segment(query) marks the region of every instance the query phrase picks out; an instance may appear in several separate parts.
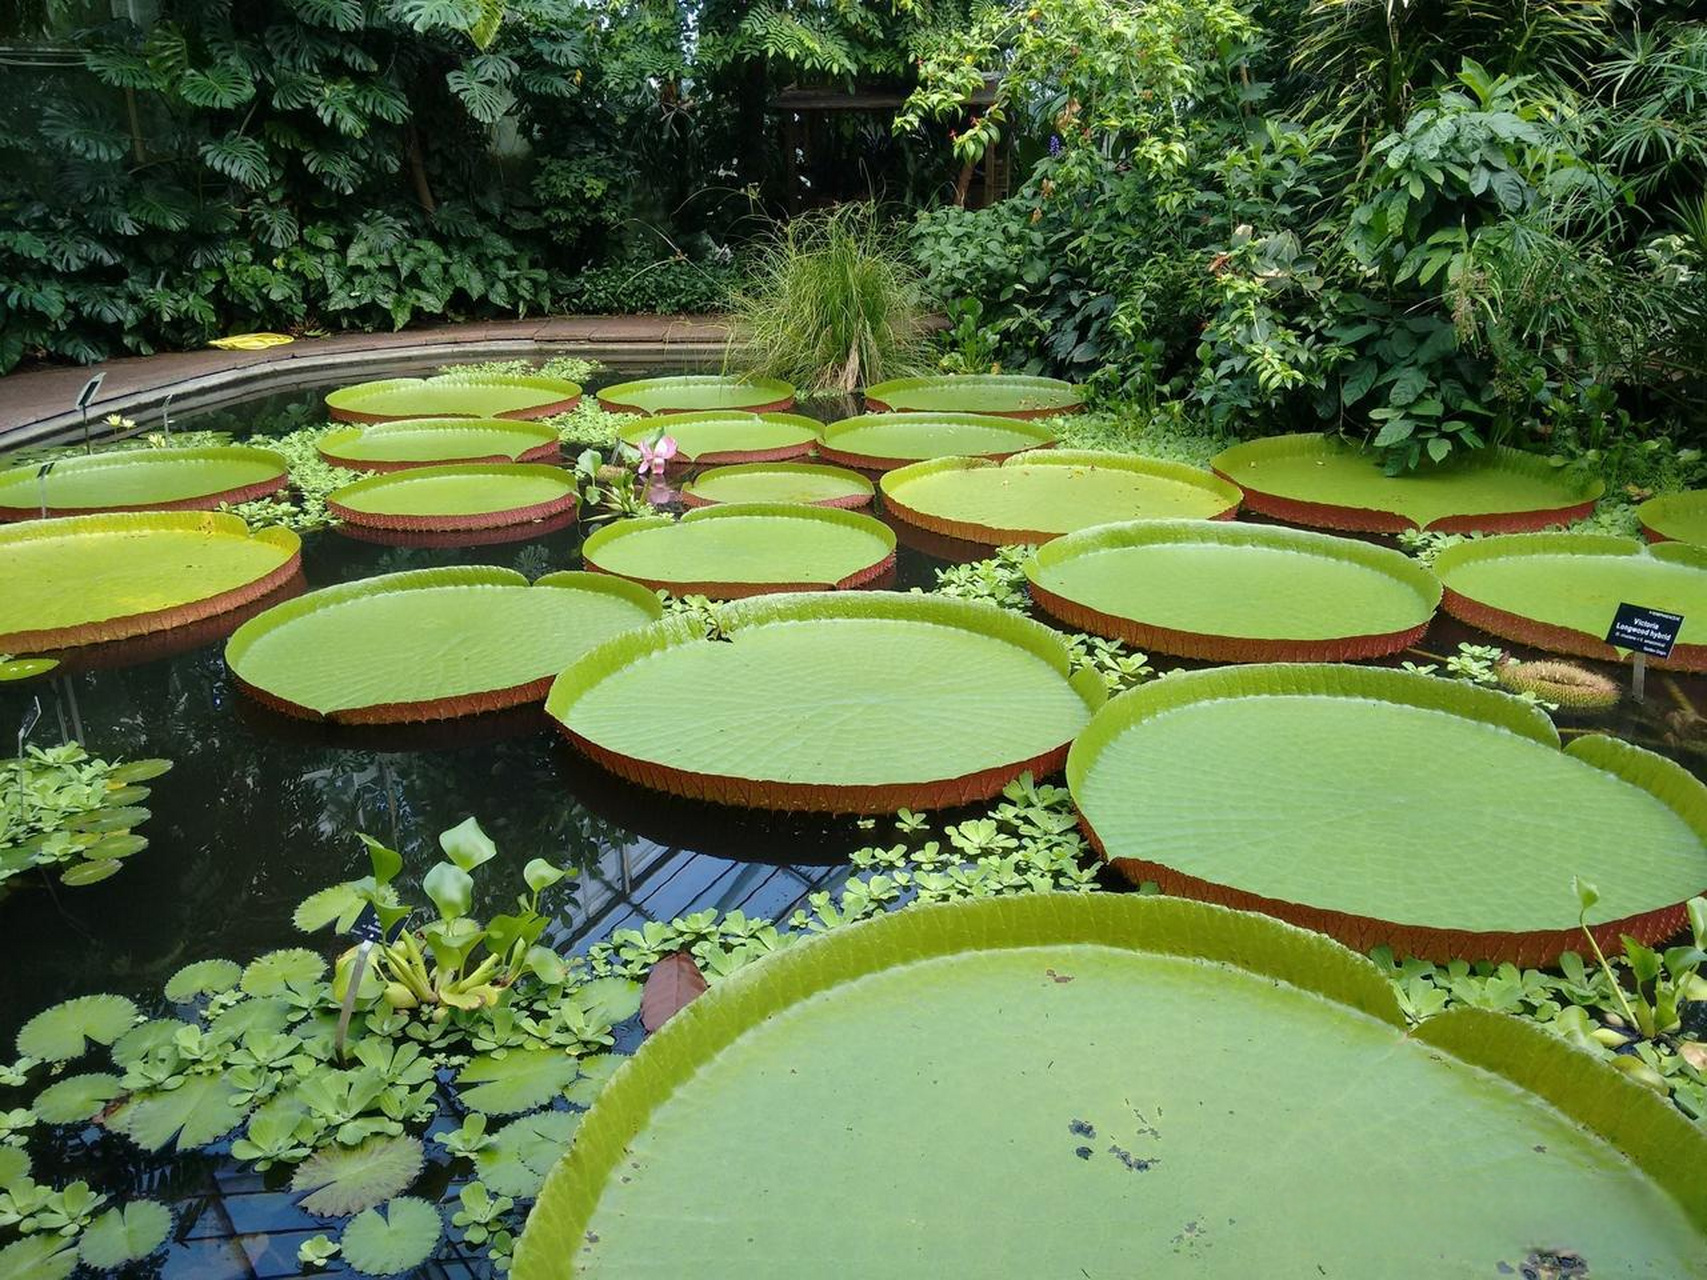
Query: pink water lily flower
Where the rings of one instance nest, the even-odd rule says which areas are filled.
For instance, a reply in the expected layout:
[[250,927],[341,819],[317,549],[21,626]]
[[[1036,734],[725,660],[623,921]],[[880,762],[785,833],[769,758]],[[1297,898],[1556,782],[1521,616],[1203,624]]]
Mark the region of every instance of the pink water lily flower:
[[678,449],[677,441],[669,435],[663,435],[653,445],[642,442],[638,445],[641,458],[638,473],[642,475],[650,474],[662,476],[669,461],[676,456]]

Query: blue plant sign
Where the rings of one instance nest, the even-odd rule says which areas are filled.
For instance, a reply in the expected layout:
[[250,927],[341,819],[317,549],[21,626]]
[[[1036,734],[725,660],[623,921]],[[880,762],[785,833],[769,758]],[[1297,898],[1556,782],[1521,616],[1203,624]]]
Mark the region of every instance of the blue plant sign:
[[347,931],[347,935],[362,943],[393,942],[401,932],[406,921],[399,919],[388,933],[383,927],[373,904],[369,902],[363,908]]
[[1661,658],[1670,657],[1684,621],[1683,615],[1627,603],[1620,603],[1605,639],[1607,643],[1643,655]]

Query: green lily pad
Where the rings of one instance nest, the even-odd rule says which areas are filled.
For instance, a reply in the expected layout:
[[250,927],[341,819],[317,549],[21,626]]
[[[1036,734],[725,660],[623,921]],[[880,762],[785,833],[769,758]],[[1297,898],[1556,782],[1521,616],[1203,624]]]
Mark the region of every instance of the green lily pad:
[[31,1168],[30,1156],[24,1148],[0,1143],[0,1191],[5,1191],[29,1175]]
[[361,425],[329,432],[316,443],[319,453],[330,464],[354,470],[385,471],[431,465],[485,463],[552,462],[561,458],[558,434],[553,427],[505,418],[442,418],[406,419]]
[[137,1007],[128,999],[117,995],[98,994],[74,998],[55,1005],[31,1018],[18,1032],[16,1046],[19,1055],[54,1062],[70,1061],[82,1056],[92,1044],[110,1045],[130,1028],[137,1014]]
[[541,1107],[553,1100],[579,1074],[576,1059],[558,1050],[512,1048],[502,1055],[482,1054],[472,1059],[456,1078],[461,1101],[468,1108],[491,1115],[513,1114]]
[[1246,508],[1298,524],[1361,532],[1399,532],[1415,528],[1449,532],[1496,532],[1539,529],[1589,516],[1604,489],[1602,482],[1572,480],[1544,459],[1504,447],[1484,448],[1445,464],[1394,476],[1386,476],[1373,455],[1321,432],[1269,437],[1233,446],[1212,459],[1215,472],[1244,490]]
[[1447,613],[1496,635],[1550,651],[1615,661],[1623,655],[1604,640],[1620,603],[1630,603],[1684,615],[1677,642],[1669,658],[1649,657],[1651,665],[1691,671],[1707,671],[1707,551],[1684,542],[1662,543],[1646,549],[1635,540],[1603,535],[1546,533],[1487,538],[1447,548],[1436,557],[1435,570],[1445,587],[1443,603]]
[[818,454],[830,462],[871,471],[886,471],[915,462],[948,457],[961,457],[1000,460],[1025,451],[1050,447],[1055,436],[1045,426],[1018,419],[986,415],[947,412],[871,414],[832,422],[823,428]]
[[239,517],[223,513],[155,512],[83,516],[22,523],[0,529],[0,649],[30,651],[121,639],[205,619],[258,598],[286,582],[299,571],[300,542],[296,534],[278,527],[251,532]]
[[244,691],[285,714],[357,723],[438,718],[543,700],[552,678],[583,652],[618,633],[655,621],[663,610],[654,594],[629,582],[583,571],[546,574],[531,585],[521,573],[495,567],[445,567],[360,579],[296,597],[248,621],[227,642],[226,659]]
[[38,518],[44,502],[49,516],[83,515],[92,513],[173,509],[213,510],[223,503],[239,503],[271,494],[287,485],[289,464],[283,456],[270,450],[246,446],[129,450],[56,460],[44,480],[36,464],[0,471],[0,521]]
[[1650,499],[1637,506],[1636,515],[1649,539],[1655,541],[1675,540],[1698,546],[1707,546],[1707,491],[1690,491],[1664,495]]
[[[698,1280],[746,1280],[783,1259],[833,1259],[823,1270],[904,1280],[956,1276],[1379,1276],[1386,1280],[1513,1274],[1541,1248],[1580,1254],[1595,1275],[1699,1276],[1707,1247],[1707,1195],[1698,1178],[1707,1137],[1659,1096],[1527,1021],[1467,1008],[1409,1028],[1378,968],[1329,940],[1251,915],[1158,896],[1041,894],[912,909],[882,916],[784,951],[721,982],[648,1040],[595,1106],[543,1190],[515,1255],[514,1280],[692,1275]],[[789,1141],[754,1145],[755,1115]],[[1023,1186],[1027,1212],[991,1213]]]
[[539,464],[472,464],[451,466],[416,467],[361,479],[334,492],[327,500],[328,511],[348,523],[364,527],[407,531],[487,529],[515,525],[573,512],[577,504],[577,490],[573,476],[560,468]]
[[126,1135],[147,1151],[158,1151],[174,1141],[177,1151],[186,1151],[209,1144],[231,1132],[241,1122],[249,1107],[236,1101],[237,1087],[221,1075],[190,1075],[173,1090],[153,1090],[133,1095],[107,1119],[107,1127]]
[[134,784],[148,781],[163,775],[172,769],[173,763],[170,759],[156,758],[145,758],[121,764],[114,768],[109,776],[111,781],[123,784]]
[[1434,959],[1500,959],[1535,965],[1581,946],[1573,875],[1603,886],[1604,896],[1588,917],[1608,946],[1623,932],[1653,943],[1683,924],[1683,903],[1707,883],[1707,789],[1678,765],[1616,739],[1583,735],[1564,750],[1546,714],[1498,691],[1387,669],[1304,665],[1227,668],[1179,675],[1134,690],[1110,702],[1075,743],[1067,765],[1068,782],[1094,844],[1135,882],[1154,881],[1166,891],[1264,911],[1325,931],[1362,950],[1380,944]]
[[218,995],[236,986],[243,972],[239,965],[230,960],[215,958],[196,962],[179,969],[167,983],[164,989],[165,998],[174,1003],[185,1003],[201,995]]
[[325,399],[331,417],[339,421],[371,422],[442,417],[533,419],[548,417],[574,409],[583,391],[575,382],[536,375],[497,375],[476,379],[453,376],[448,377],[387,379],[357,384],[328,394]]
[[939,375],[889,380],[866,388],[866,406],[873,411],[961,412],[1031,418],[1073,412],[1083,407],[1083,393],[1073,384],[1049,378],[1020,375],[981,374],[977,375]]
[[616,976],[608,976],[587,981],[577,986],[574,993],[574,999],[592,1024],[606,1026],[626,1021],[640,1011],[643,999],[643,984],[630,979]]
[[1038,450],[1016,455],[1000,465],[978,458],[939,458],[888,471],[881,480],[885,509],[906,522],[945,536],[994,544],[1039,543],[1090,526],[1141,519],[1231,519],[1240,504],[1239,489],[1201,469],[1163,460],[1088,451]]
[[115,858],[90,857],[86,860],[66,866],[59,876],[62,883],[75,888],[100,882],[118,873],[123,867],[123,863]]
[[589,568],[680,595],[698,594],[723,599],[768,592],[846,589],[869,583],[893,566],[895,550],[894,532],[872,516],[838,509],[784,504],[735,504],[689,510],[679,521],[663,516],[618,520],[591,534],[582,546],[583,563]]
[[850,508],[868,506],[875,492],[872,483],[857,472],[838,467],[784,462],[768,462],[712,467],[681,487],[683,505],[698,506],[739,503],[800,504]]
[[149,809],[128,805],[107,807],[68,817],[62,824],[65,829],[97,833],[127,831],[145,821],[150,815]]
[[795,391],[789,384],[776,379],[760,378],[750,379],[718,375],[686,375],[649,378],[624,382],[606,387],[598,393],[599,404],[609,412],[646,414],[686,414],[720,410],[740,410],[752,413],[782,411],[793,407]]
[[98,1271],[109,1271],[147,1257],[167,1241],[172,1225],[172,1214],[165,1206],[150,1200],[136,1200],[106,1211],[92,1222],[81,1237],[79,1248],[83,1262]]
[[274,1034],[283,1031],[290,1021],[291,1006],[285,1000],[273,997],[245,1000],[223,1011],[210,1021],[209,1030],[211,1034],[235,1041],[252,1032],[263,1035]]
[[75,1240],[53,1234],[25,1236],[0,1249],[0,1280],[62,1280],[71,1274],[79,1262]]
[[1407,555],[1368,543],[1300,530],[1216,522],[1156,520],[1088,528],[1044,545],[1026,566],[1034,600],[1044,610],[1073,627],[1167,653],[1216,661],[1337,660],[1374,657],[1401,651],[1422,638],[1442,593],[1434,577]]
[[304,1195],[300,1207],[316,1216],[348,1216],[377,1205],[405,1190],[418,1176],[424,1163],[424,1148],[418,1139],[409,1135],[387,1136],[374,1135],[353,1148],[334,1144],[321,1148],[296,1168],[291,1181],[291,1192]]
[[108,1102],[125,1092],[119,1077],[106,1073],[89,1073],[64,1078],[49,1086],[36,1096],[30,1107],[42,1121],[52,1124],[74,1124],[91,1120]]
[[661,416],[628,424],[618,431],[618,437],[632,452],[667,435],[677,446],[672,460],[678,463],[747,463],[798,458],[807,455],[818,445],[821,423],[800,415],[776,412],[762,414],[725,410]]
[[26,680],[52,671],[61,664],[58,658],[11,658],[0,662],[0,682],[10,682]]
[[110,1053],[115,1064],[122,1069],[126,1069],[155,1051],[171,1043],[176,1035],[186,1024],[176,1018],[158,1018],[137,1024],[113,1043]]
[[613,1053],[608,1053],[594,1057],[581,1059],[581,1076],[564,1091],[564,1097],[572,1103],[591,1108],[616,1070],[628,1060],[626,1056]]
[[241,989],[249,995],[263,997],[280,996],[293,987],[300,987],[315,981],[326,971],[326,962],[319,954],[304,948],[288,948],[266,953],[250,962],[243,972],[240,982]]
[[443,1222],[438,1210],[426,1201],[410,1197],[400,1197],[380,1208],[370,1209],[358,1215],[345,1229],[341,1238],[343,1260],[356,1271],[369,1276],[386,1276],[411,1271],[430,1257],[442,1234]]
[[519,1199],[531,1199],[537,1195],[548,1173],[567,1147],[582,1119],[582,1113],[563,1111],[545,1111],[520,1117],[501,1128],[490,1145],[476,1153],[474,1157],[477,1177],[494,1193]]
[[[554,683],[546,708],[574,742],[603,766],[638,783],[694,798],[759,807],[868,812],[937,808],[989,797],[1022,772],[1049,774],[1104,696],[1100,680],[1072,675],[1068,649],[1055,631],[992,606],[917,595],[873,592],[760,598],[722,607],[718,614],[722,641],[707,639],[699,621],[679,616],[607,643],[570,666]],[[635,715],[634,710],[663,688],[671,690],[671,716]]]

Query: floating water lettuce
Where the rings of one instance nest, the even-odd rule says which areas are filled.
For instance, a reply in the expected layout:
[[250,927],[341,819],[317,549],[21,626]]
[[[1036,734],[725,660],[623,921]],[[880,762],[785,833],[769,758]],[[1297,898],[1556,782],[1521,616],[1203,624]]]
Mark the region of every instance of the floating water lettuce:
[[744,378],[720,375],[682,375],[640,379],[607,386],[598,393],[599,405],[610,412],[646,414],[695,414],[706,411],[729,410],[763,413],[788,410],[794,405],[795,389],[781,380],[762,378]]
[[453,376],[425,378],[395,378],[361,383],[332,392],[325,397],[330,416],[339,421],[370,422],[443,417],[539,419],[570,411],[579,403],[583,388],[571,381],[538,375],[493,375],[476,379]]
[[1684,902],[1707,885],[1707,788],[1677,764],[1612,737],[1584,734],[1561,751],[1558,733],[1542,711],[1495,690],[1393,670],[1322,665],[1229,667],[1179,675],[1135,689],[1110,702],[1074,744],[1067,766],[1068,781],[1092,842],[1134,882],[1154,881],[1167,892],[1254,909],[1331,934],[1361,951],[1384,943],[1401,955],[1543,964],[1582,944],[1573,876],[1598,884],[1605,892],[1587,918],[1603,945],[1615,947],[1622,933],[1652,944],[1684,923]]
[[681,486],[681,500],[685,506],[705,506],[732,503],[786,503],[851,508],[867,506],[876,492],[870,481],[854,471],[839,467],[785,462],[765,462],[713,467]]
[[236,504],[273,494],[288,484],[288,460],[271,450],[244,446],[221,446],[120,451],[57,459],[48,470],[34,464],[0,471],[0,520],[28,520],[45,514],[50,517],[112,512],[159,510],[213,510],[224,504]]
[[911,463],[937,458],[960,457],[1000,460],[1023,451],[1051,447],[1055,436],[1045,427],[1025,420],[967,413],[875,413],[841,420],[824,426],[818,452],[827,461],[868,471],[886,471]]
[[1403,553],[1359,541],[1296,529],[1189,520],[1155,520],[1092,527],[1045,544],[1025,567],[1034,601],[1048,613],[1075,628],[1114,638],[1144,649],[1217,662],[1360,660],[1395,653],[1415,644],[1427,630],[1442,592],[1434,575]]
[[[1371,962],[1324,938],[1255,916],[1170,898],[1051,893],[908,909],[798,944],[724,980],[670,1021],[612,1080],[547,1181],[514,1257],[515,1280],[643,1280],[691,1274],[698,1280],[743,1280],[775,1271],[778,1258],[807,1273],[927,1280],[956,1277],[1328,1275],[1428,1280],[1441,1276],[1565,1275],[1544,1258],[1579,1257],[1594,1275],[1702,1277],[1707,1248],[1706,1137],[1658,1095],[1536,1025],[1467,1008],[1409,1027],[1390,985]],[[753,1144],[755,1115],[790,1136],[786,1143]],[[1027,1212],[991,1213],[1023,1187]]]
[[383,472],[413,467],[462,463],[557,462],[561,457],[558,433],[549,426],[511,420],[450,417],[388,421],[330,431],[318,439],[317,450],[327,463],[352,470]]
[[418,467],[364,478],[335,491],[327,500],[328,510],[351,526],[410,532],[428,532],[504,528],[563,517],[575,511],[578,501],[577,486],[571,473],[549,465],[516,463]]
[[1072,384],[1055,379],[1020,375],[983,374],[979,375],[940,375],[889,380],[866,388],[866,405],[873,411],[963,412],[1025,418],[1042,417],[1077,411],[1083,407],[1083,393]]
[[781,412],[753,413],[725,410],[670,415],[631,423],[618,430],[618,440],[637,452],[662,435],[676,444],[669,460],[681,463],[736,463],[786,460],[808,455],[819,442],[820,423],[804,416]]

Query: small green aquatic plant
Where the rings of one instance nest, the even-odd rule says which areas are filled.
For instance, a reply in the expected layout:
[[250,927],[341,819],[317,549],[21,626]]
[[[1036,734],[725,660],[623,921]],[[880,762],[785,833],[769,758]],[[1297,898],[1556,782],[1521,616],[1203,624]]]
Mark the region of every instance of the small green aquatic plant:
[[92,884],[118,873],[126,858],[146,848],[149,840],[134,831],[151,815],[139,803],[150,795],[150,789],[142,784],[171,769],[171,761],[150,759],[118,764],[94,757],[76,743],[50,748],[28,747],[21,757],[0,760],[0,886],[34,868],[55,870],[61,883],[74,886]]
[[299,533],[332,527],[339,521],[328,509],[326,500],[331,494],[368,474],[331,465],[318,453],[318,443],[335,427],[321,426],[300,429],[266,441],[268,447],[284,455],[289,463],[291,488],[278,495],[224,508],[240,516],[251,528],[284,527]]

